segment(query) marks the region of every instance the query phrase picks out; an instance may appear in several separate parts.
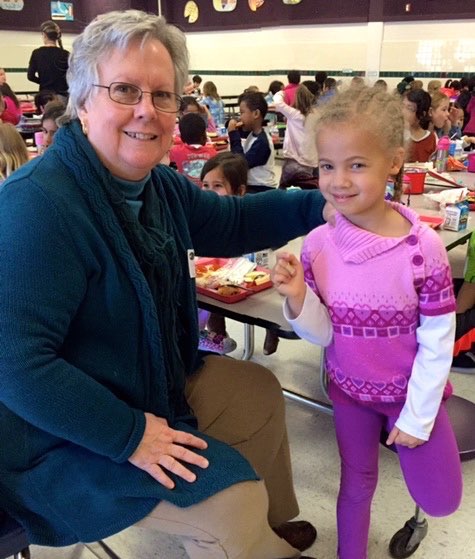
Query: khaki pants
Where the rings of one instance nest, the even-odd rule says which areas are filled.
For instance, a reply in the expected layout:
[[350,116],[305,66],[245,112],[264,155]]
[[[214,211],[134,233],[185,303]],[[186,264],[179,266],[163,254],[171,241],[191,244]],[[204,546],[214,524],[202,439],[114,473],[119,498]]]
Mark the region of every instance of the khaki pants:
[[298,557],[300,553],[271,531],[270,526],[277,526],[299,514],[292,482],[292,476],[285,420],[285,407],[280,385],[272,373],[260,365],[218,356],[208,356],[203,367],[188,381],[186,391],[187,399],[197,418],[201,431],[229,444],[241,452],[251,463],[263,480],[239,483],[193,506],[180,508],[163,501],[137,525],[180,536],[191,559],[277,559]]

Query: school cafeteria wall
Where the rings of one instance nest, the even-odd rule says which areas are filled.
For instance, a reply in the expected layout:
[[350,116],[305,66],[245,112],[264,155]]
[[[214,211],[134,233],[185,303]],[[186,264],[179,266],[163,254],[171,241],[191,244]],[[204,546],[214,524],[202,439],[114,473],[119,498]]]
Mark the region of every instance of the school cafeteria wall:
[[474,20],[454,20],[443,22],[426,22],[389,23],[375,22],[356,24],[293,26],[245,31],[235,31],[200,33],[187,33],[188,43],[191,55],[190,74],[199,73],[206,80],[214,80],[221,95],[230,95],[240,92],[250,85],[257,85],[265,92],[271,80],[279,79],[285,83],[287,70],[298,69],[308,74],[301,79],[313,79],[316,70],[325,70],[346,85],[354,74],[365,75],[369,84],[382,76],[392,88],[406,75],[413,74],[425,84],[431,79],[460,76],[464,74],[475,73],[475,40],[473,36]]
[[[347,84],[355,73],[366,75],[370,83],[380,75],[392,86],[396,85],[405,74],[413,74],[425,83],[437,76],[453,77],[475,72],[475,39],[473,35],[475,19],[443,22],[424,21],[401,23],[387,23],[377,22],[354,24],[295,26],[256,29],[251,31],[235,31],[199,33],[186,33],[191,56],[190,75],[200,73],[204,80],[214,80],[221,95],[235,95],[250,85],[257,85],[265,92],[271,80],[276,79],[286,82],[286,74],[289,69],[298,69],[309,74],[303,78],[313,79],[315,70],[325,70]],[[0,31],[0,67],[6,67],[8,74],[8,82],[15,91],[35,91],[37,86],[26,79],[26,71],[31,51],[42,43],[39,32]],[[66,33],[62,37],[65,48],[70,49],[75,35]]]

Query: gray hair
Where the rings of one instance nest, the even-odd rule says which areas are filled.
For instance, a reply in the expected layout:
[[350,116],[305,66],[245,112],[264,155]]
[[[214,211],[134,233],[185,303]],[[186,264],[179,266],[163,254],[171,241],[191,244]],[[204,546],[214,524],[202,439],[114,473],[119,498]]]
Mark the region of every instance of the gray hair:
[[188,76],[188,53],[184,34],[176,27],[167,23],[165,18],[136,10],[114,11],[97,16],[74,41],[67,74],[67,79],[69,87],[69,98],[66,112],[61,119],[62,123],[78,117],[78,113],[92,93],[94,83],[98,82],[98,65],[112,49],[125,50],[132,41],[141,39],[141,46],[151,39],[159,40],[170,54],[175,70],[175,93],[180,94]]

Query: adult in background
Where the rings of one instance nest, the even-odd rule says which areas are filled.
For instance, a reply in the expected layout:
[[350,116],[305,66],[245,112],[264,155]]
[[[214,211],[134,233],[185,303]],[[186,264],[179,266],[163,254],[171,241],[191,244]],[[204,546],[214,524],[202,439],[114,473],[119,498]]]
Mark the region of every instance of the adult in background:
[[28,68],[27,76],[29,81],[39,84],[39,90],[50,90],[62,96],[67,97],[68,91],[68,85],[66,79],[66,74],[68,67],[68,62],[69,52],[63,48],[60,28],[54,21],[46,21],[41,26],[41,31],[44,45],[34,50],[31,55]]
[[318,191],[286,193],[278,190],[253,196],[223,197],[202,190],[169,168],[158,164],[170,146],[182,88],[188,74],[188,58],[184,34],[160,17],[133,10],[100,14],[75,41],[68,75],[70,95],[63,124],[47,152],[17,171],[0,189],[0,424],[0,506],[24,525],[33,544],[59,546],[100,539],[135,524],[179,536],[192,559],[242,558],[251,559],[293,558],[313,543],[317,533],[309,522],[288,522],[299,513],[292,478],[281,387],[270,371],[254,363],[198,354],[198,323],[193,264],[195,252],[213,257],[230,257],[282,244],[322,223],[323,199]]

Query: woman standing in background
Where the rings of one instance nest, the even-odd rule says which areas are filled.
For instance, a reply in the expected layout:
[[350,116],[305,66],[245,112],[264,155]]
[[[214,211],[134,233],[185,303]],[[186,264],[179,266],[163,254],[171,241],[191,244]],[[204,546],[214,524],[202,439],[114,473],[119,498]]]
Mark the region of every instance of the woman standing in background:
[[31,55],[27,74],[28,80],[38,84],[40,90],[51,90],[60,95],[67,97],[68,93],[68,85],[66,79],[66,74],[68,67],[69,52],[63,48],[61,37],[61,31],[58,25],[52,21],[46,21],[41,25],[41,29],[44,45],[34,50]]

